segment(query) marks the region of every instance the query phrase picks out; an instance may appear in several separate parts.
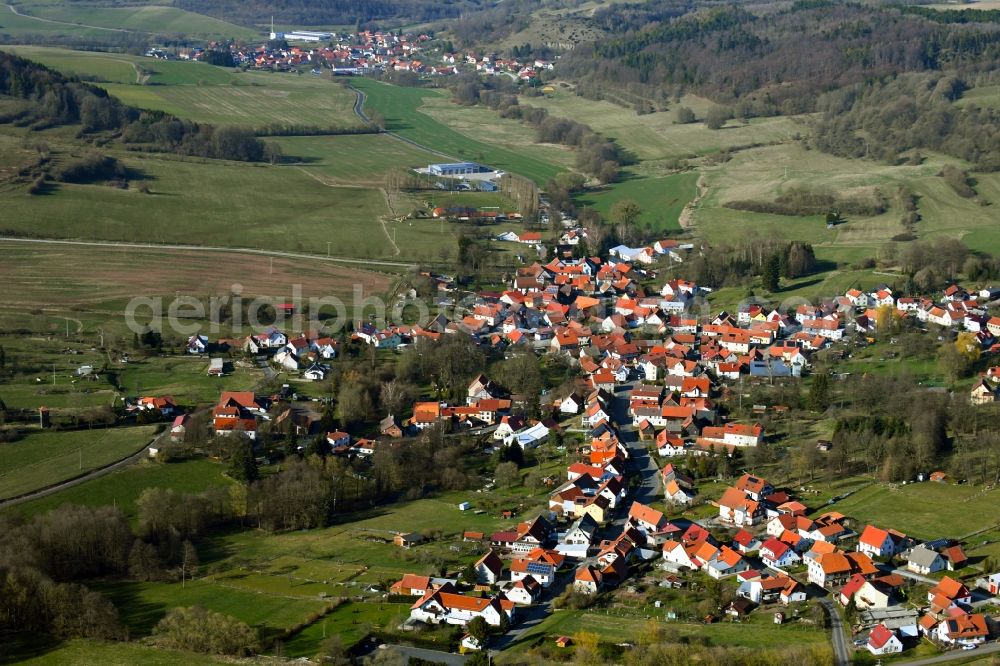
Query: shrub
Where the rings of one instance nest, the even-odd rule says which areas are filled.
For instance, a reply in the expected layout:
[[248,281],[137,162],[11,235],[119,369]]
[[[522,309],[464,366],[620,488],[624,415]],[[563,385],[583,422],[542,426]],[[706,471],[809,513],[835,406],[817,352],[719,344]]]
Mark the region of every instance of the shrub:
[[226,615],[209,611],[198,606],[185,608],[174,608],[153,628],[154,642],[163,647],[171,649],[188,650],[201,653],[237,656],[246,656],[254,653],[259,648],[259,638],[256,631],[245,623]]

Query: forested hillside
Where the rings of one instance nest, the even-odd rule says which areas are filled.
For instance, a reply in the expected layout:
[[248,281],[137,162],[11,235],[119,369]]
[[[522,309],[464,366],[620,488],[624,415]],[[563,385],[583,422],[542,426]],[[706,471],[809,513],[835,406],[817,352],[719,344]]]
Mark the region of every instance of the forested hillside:
[[613,33],[613,38],[577,48],[560,62],[560,73],[578,80],[582,93],[597,96],[609,88],[649,99],[654,88],[665,88],[673,92],[692,91],[726,104],[749,98],[756,115],[813,111],[818,93],[876,77],[903,72],[960,68],[969,71],[994,68],[1000,58],[1000,24],[941,24],[892,9],[815,0],[800,1],[783,10],[751,11],[736,6],[702,9],[674,18],[685,7],[674,0],[655,0],[646,8],[610,6],[595,13],[594,20]]
[[176,0],[173,6],[245,25],[268,23],[272,17],[284,24],[300,24],[304,26],[338,25],[356,25],[374,21],[393,19],[409,22],[422,22],[457,17],[464,12],[475,9],[483,3],[478,0],[454,0],[446,2],[437,2],[433,0],[275,0],[271,2],[262,2],[258,0]]

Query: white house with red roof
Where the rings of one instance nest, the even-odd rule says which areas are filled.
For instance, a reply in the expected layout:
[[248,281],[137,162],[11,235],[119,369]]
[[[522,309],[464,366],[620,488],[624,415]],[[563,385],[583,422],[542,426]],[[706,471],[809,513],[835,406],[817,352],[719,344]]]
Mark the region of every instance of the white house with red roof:
[[[475,617],[482,617],[489,626],[499,627],[505,610],[497,597],[481,598],[457,594],[450,585],[438,590],[429,591],[411,606],[410,615],[412,619],[431,624],[440,624],[465,625]],[[444,591],[446,588],[453,591]]]
[[762,544],[752,533],[745,529],[740,529],[732,539],[733,548],[743,554],[751,554],[759,551]]
[[530,574],[514,583],[511,587],[503,592],[507,599],[519,605],[530,605],[536,602],[540,597],[542,593],[542,586]]
[[893,630],[887,628],[884,623],[879,623],[871,631],[868,642],[866,646],[869,652],[874,655],[882,655],[899,653],[903,651],[903,645],[899,638]]
[[885,558],[893,556],[896,552],[897,539],[894,539],[890,530],[882,529],[872,525],[867,525],[863,531],[859,539],[856,550],[865,554],[871,557],[880,557]]
[[936,631],[936,637],[940,642],[950,645],[978,645],[985,642],[989,635],[989,630],[985,615],[980,614],[965,614],[945,619],[938,624]]
[[781,541],[773,536],[762,543],[759,553],[761,559],[767,566],[780,569],[790,566],[800,561],[801,558],[789,544]]

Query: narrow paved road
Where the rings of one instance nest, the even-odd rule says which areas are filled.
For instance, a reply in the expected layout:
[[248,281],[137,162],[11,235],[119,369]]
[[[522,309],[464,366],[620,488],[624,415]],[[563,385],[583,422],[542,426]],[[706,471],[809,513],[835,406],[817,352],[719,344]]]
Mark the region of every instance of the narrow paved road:
[[[439,156],[451,160],[458,160],[455,157],[439,151],[387,130],[383,129],[379,132],[419,149]],[[348,83],[348,88],[355,92],[356,98],[354,109],[354,113],[366,124],[372,124],[370,119],[363,111],[367,96],[364,92]]]
[[494,657],[500,652],[521,639],[526,632],[535,627],[547,618],[552,612],[552,603],[554,599],[561,595],[568,585],[572,583],[574,571],[559,574],[550,587],[544,593],[545,599],[537,604],[527,607],[518,607],[516,621],[512,628],[504,635],[491,639],[489,649],[489,654]]
[[838,610],[834,602],[829,599],[822,599],[818,602],[824,607],[830,618],[831,637],[834,650],[835,664],[838,666],[849,666],[852,661],[848,642],[843,624]]
[[616,387],[614,398],[610,406],[611,416],[617,425],[617,429],[621,440],[628,447],[632,463],[632,471],[640,476],[641,482],[630,499],[626,500],[625,504],[635,501],[648,505],[660,500],[660,471],[647,449],[645,442],[638,439],[637,433],[631,424],[632,420],[628,413],[629,403],[628,395],[637,382],[632,382]]
[[11,242],[31,244],[68,245],[74,246],[140,249],[238,253],[287,258],[313,260],[338,263],[412,269],[417,265],[404,262],[317,255],[303,253],[233,247],[196,245],[139,243],[131,242],[64,240],[9,237],[0,237],[0,242]]
[[160,437],[156,437],[141,449],[132,455],[103,467],[92,470],[83,475],[12,498],[0,501],[0,508],[13,506],[47,496],[87,482],[136,463],[148,457],[148,450]]

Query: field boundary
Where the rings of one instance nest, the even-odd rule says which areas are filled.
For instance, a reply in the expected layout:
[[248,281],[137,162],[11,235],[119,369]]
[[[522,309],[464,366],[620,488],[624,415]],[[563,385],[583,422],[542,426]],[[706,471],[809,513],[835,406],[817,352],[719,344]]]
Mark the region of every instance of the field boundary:
[[174,244],[137,243],[129,242],[26,238],[21,237],[1,236],[0,243],[10,242],[34,244],[69,245],[88,247],[128,248],[139,249],[242,253],[266,256],[324,261],[334,263],[385,266],[395,268],[416,269],[418,264],[395,261],[329,256],[284,251],[234,247]]

